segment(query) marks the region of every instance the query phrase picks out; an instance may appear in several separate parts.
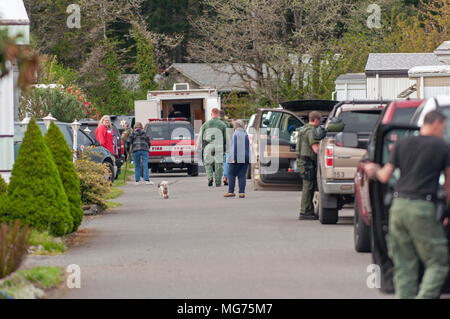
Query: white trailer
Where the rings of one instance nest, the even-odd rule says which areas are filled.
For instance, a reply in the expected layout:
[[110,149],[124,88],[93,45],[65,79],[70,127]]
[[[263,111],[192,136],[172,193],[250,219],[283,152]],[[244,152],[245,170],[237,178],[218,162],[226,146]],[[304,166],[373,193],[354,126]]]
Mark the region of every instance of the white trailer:
[[178,83],[173,85],[173,90],[149,91],[147,95],[147,100],[143,100],[135,101],[135,121],[146,124],[150,118],[168,118],[179,117],[186,118],[193,125],[195,133],[198,133],[203,123],[211,118],[211,109],[216,108],[221,109],[220,97],[215,89],[211,88],[197,89],[189,89],[188,83]]

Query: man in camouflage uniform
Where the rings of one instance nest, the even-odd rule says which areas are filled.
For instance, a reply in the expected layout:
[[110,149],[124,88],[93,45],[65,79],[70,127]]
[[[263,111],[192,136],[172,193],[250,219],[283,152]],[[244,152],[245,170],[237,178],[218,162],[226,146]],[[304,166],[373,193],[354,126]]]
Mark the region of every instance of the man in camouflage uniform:
[[314,139],[314,129],[320,125],[322,116],[318,111],[312,111],[309,115],[309,123],[303,126],[299,131],[297,138],[296,150],[297,156],[297,164],[302,180],[302,193],[299,220],[316,220],[317,218],[314,213],[313,202],[314,193],[317,188],[316,176],[317,166],[317,155],[319,148],[319,141]]
[[221,186],[221,181],[223,173],[223,161],[226,142],[226,126],[220,118],[220,110],[213,107],[211,115],[212,119],[204,123],[201,128],[197,143],[203,147],[203,160],[208,178],[208,186],[212,186],[214,180],[217,187]]

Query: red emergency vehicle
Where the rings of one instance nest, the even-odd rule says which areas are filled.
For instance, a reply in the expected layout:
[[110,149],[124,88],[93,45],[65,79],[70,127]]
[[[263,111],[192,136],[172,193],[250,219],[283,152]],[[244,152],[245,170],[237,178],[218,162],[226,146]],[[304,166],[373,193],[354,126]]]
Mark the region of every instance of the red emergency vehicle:
[[149,119],[149,123],[146,125],[145,130],[151,141],[148,164],[152,173],[162,173],[167,170],[180,169],[187,169],[188,176],[198,176],[198,159],[196,150],[194,130],[190,122],[185,118],[166,118],[164,119]]

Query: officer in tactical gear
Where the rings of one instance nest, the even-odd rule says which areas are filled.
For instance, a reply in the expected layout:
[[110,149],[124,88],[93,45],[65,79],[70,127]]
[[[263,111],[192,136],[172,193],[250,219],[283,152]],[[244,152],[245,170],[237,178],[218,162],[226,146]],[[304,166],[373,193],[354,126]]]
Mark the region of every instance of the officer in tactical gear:
[[309,123],[303,126],[299,131],[297,138],[296,150],[297,156],[297,165],[302,181],[302,192],[299,219],[302,220],[316,220],[318,216],[314,215],[313,200],[314,193],[317,188],[316,174],[317,170],[317,156],[319,149],[319,144],[320,140],[315,139],[314,131],[321,123],[322,116],[320,112],[313,111],[309,113]]
[[[433,111],[426,114],[419,136],[410,136],[400,140],[390,154],[386,164],[381,168],[375,163],[366,163],[363,168],[370,178],[377,179],[382,183],[388,183],[396,167],[400,170],[400,177],[395,185],[393,202],[390,209],[389,222],[389,232],[386,238],[388,247],[388,252],[394,264],[394,285],[397,298],[438,298],[449,270],[447,241],[441,220],[437,220],[436,215],[439,210],[438,198],[439,181],[441,172],[445,172],[445,181],[444,188],[447,194],[447,204],[450,199],[450,153],[449,147],[442,138],[446,128],[446,116],[438,111]],[[424,264],[425,270],[422,281],[419,287],[419,259]],[[448,225],[448,218],[443,222]]]
[[223,174],[223,165],[224,153],[226,145],[226,126],[220,118],[220,110],[213,107],[211,115],[212,118],[202,125],[198,139],[198,145],[201,145],[203,150],[203,160],[208,179],[208,186],[213,186],[214,179],[217,187],[221,186],[221,182]]

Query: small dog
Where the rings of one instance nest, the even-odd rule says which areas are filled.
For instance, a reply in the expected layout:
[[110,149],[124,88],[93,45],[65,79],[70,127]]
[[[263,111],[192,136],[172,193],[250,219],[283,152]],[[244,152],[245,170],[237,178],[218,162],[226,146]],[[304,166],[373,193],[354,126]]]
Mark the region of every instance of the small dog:
[[167,181],[162,181],[157,185],[160,194],[163,199],[168,199],[169,197],[169,192],[168,188],[169,184]]

